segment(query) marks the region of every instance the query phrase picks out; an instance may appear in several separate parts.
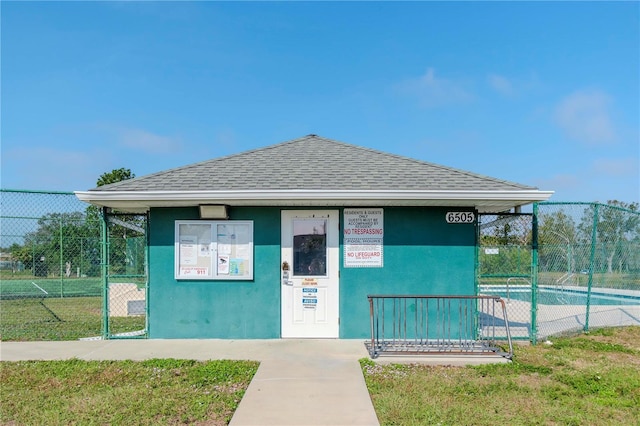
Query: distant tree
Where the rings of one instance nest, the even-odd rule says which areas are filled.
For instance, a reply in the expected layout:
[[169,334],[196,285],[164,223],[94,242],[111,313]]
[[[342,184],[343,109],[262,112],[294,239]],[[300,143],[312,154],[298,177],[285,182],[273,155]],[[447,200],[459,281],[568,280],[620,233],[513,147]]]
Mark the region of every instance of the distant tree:
[[[618,272],[622,272],[633,253],[625,249],[632,241],[637,240],[640,233],[640,214],[635,214],[640,206],[636,203],[627,203],[616,200],[609,200],[606,206],[600,206],[598,214],[597,231],[596,236],[599,249],[603,256],[600,260],[606,264],[607,273],[613,273],[615,263]],[[578,226],[582,239],[590,240],[593,230],[594,205],[590,205],[585,212],[582,222]]]
[[559,240],[565,243],[574,241],[576,236],[576,226],[572,217],[567,215],[564,211],[560,210],[550,214],[544,214],[539,216],[538,240],[540,244],[553,243]]
[[[13,244],[10,249],[13,259],[22,263],[25,268],[32,270],[35,275],[45,276],[50,273],[65,273],[67,263],[75,268],[80,268],[81,274],[96,275],[100,273],[100,207],[90,206],[83,212],[51,213],[43,216],[37,220],[38,229],[24,236],[24,245]],[[142,250],[132,262],[127,259],[128,247],[132,247],[144,234],[135,230],[135,225],[142,226],[144,221],[136,217],[123,217],[121,221],[134,225],[128,227],[110,225],[110,251],[116,260],[109,263],[123,265],[121,269],[128,263],[142,264],[145,256]],[[102,174],[97,181],[97,186],[103,186],[136,177],[129,169],[121,168]]]
[[135,177],[135,176],[130,169],[121,168],[119,169],[115,169],[110,172],[103,173],[98,179],[96,183],[98,187],[131,179]]
[[[109,263],[111,273],[121,274],[131,270],[139,271],[144,264],[144,250],[135,248],[140,247],[140,242],[144,248],[144,234],[135,230],[138,228],[144,228],[144,219],[140,216],[118,216],[116,221],[112,221],[108,224],[109,240]],[[126,168],[120,168],[102,174],[97,181],[97,186],[99,187],[135,178],[135,175],[131,170]],[[96,206],[88,206],[86,213],[88,218],[98,226],[100,222],[101,210]]]
[[[130,169],[124,168],[117,169],[113,169],[112,171],[101,174],[97,180],[96,186],[99,187],[131,179],[135,177],[135,175]],[[95,222],[96,226],[98,226],[99,222],[100,211],[99,207],[95,206],[90,206],[86,208],[86,213],[88,221]]]
[[498,253],[487,254],[485,250],[479,252],[479,270],[481,275],[502,274],[529,274],[531,265],[531,233],[528,226],[518,216],[504,215],[497,215],[495,220],[480,228],[480,247],[497,249]]
[[484,246],[498,246],[521,245],[530,244],[531,236],[529,228],[522,223],[516,217],[508,215],[497,215],[496,219],[488,229],[490,231],[481,233],[481,240]]
[[27,269],[32,269],[33,257],[33,251],[29,247],[25,245],[21,245],[14,243],[9,249],[11,254],[13,262],[19,262]]
[[568,215],[561,209],[552,213],[541,214],[538,219],[538,241],[540,249],[539,264],[542,270],[549,271],[565,271],[570,274],[575,268],[574,259],[577,255],[575,246],[576,242],[576,224],[572,217]]
[[97,244],[96,234],[91,225],[86,222],[83,212],[72,212],[70,213],[52,213],[45,215],[38,219],[38,229],[25,235],[23,247],[13,247],[12,254],[16,260],[21,261],[27,269],[31,269],[35,275],[46,276],[49,272],[63,274],[61,266],[68,262],[76,267],[80,267],[84,273],[99,264],[99,256],[96,250]]

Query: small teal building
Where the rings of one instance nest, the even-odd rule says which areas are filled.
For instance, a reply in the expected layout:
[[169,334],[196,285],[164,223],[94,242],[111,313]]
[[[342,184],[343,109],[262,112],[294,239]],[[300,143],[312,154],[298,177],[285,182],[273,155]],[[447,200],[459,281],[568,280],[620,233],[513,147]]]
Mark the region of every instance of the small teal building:
[[528,186],[335,141],[313,134],[294,140],[75,193],[79,199],[117,212],[148,213],[148,337],[153,338],[215,338],[238,339],[301,338],[366,338],[370,336],[368,294],[410,294],[475,295],[477,220],[478,213],[509,211],[534,202],[548,199],[552,193]]

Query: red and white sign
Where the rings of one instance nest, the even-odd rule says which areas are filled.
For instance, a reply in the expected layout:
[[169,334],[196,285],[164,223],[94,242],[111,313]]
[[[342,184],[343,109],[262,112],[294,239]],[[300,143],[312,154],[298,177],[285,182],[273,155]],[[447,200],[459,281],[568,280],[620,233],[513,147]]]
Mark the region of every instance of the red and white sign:
[[209,269],[205,267],[184,267],[184,266],[180,268],[180,275],[184,277],[205,277],[209,275]]
[[383,209],[379,208],[356,208],[356,209],[344,209],[344,233],[343,237],[344,247],[344,267],[383,267],[383,239],[384,235],[383,216]]

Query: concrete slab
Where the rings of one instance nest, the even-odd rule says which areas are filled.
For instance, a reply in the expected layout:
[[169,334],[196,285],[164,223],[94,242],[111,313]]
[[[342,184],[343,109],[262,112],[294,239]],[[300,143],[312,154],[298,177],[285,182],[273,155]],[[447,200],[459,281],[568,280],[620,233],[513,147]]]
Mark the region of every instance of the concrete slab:
[[378,421],[357,360],[337,359],[322,360],[319,356],[294,360],[269,360],[262,362],[242,401],[230,422],[232,426],[265,425],[379,425]]
[[299,340],[277,339],[255,340],[189,339],[129,339],[127,340],[108,340],[21,342],[0,342],[0,360],[7,361],[32,360],[57,360],[75,358],[86,360],[141,360],[153,358],[173,358],[203,360],[224,359],[235,359],[264,361],[270,359],[297,359],[303,356],[315,355],[325,358],[338,358],[357,359],[369,356],[361,340],[315,340],[311,339]]
[[373,360],[378,364],[416,364],[446,366],[455,366],[459,367],[480,365],[489,364],[499,364],[512,362],[506,358],[496,355],[476,355],[454,356],[428,355],[421,356],[381,356]]

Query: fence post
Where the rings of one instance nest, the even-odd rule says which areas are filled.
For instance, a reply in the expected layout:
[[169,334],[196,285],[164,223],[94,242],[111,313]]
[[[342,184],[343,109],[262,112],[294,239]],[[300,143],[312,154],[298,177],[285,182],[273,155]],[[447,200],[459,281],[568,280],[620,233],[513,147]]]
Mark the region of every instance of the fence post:
[[594,264],[596,247],[597,237],[597,227],[599,219],[599,204],[596,203],[594,206],[594,213],[592,231],[591,243],[590,264],[588,280],[587,296],[586,305],[585,322],[584,331],[587,332],[589,331],[590,303],[593,281]]
[[107,222],[108,208],[103,206],[101,217],[101,243],[102,247],[101,254],[102,257],[101,262],[101,269],[103,292],[103,329],[102,331],[103,339],[108,339],[109,335],[109,291],[108,287],[109,283],[108,278],[108,263],[109,255],[108,250],[109,246],[108,241],[108,224]]
[[531,342],[534,346],[537,342],[537,300],[538,278],[538,204],[537,202],[533,204],[532,227],[532,258],[531,273],[532,277],[531,300]]
[[63,245],[63,219],[61,215],[59,223],[59,253],[60,259],[59,263],[60,267],[59,266],[60,282],[60,297],[64,299],[63,265],[64,250]]
[[150,220],[149,219],[150,213],[148,210],[145,214],[145,236],[144,234],[145,242],[145,261],[144,270],[146,278],[145,287],[145,328],[148,337],[149,335],[149,313],[150,299],[149,295],[150,279],[150,272],[149,268],[150,256],[149,250],[150,242],[149,232],[150,224],[149,226]]
[[[481,233],[481,218],[476,209],[476,231],[474,272],[474,295],[480,295],[480,257]],[[479,333],[479,318],[480,314],[478,309],[475,309],[473,317],[475,326],[474,335],[474,339]],[[427,341],[429,336],[426,336]]]

